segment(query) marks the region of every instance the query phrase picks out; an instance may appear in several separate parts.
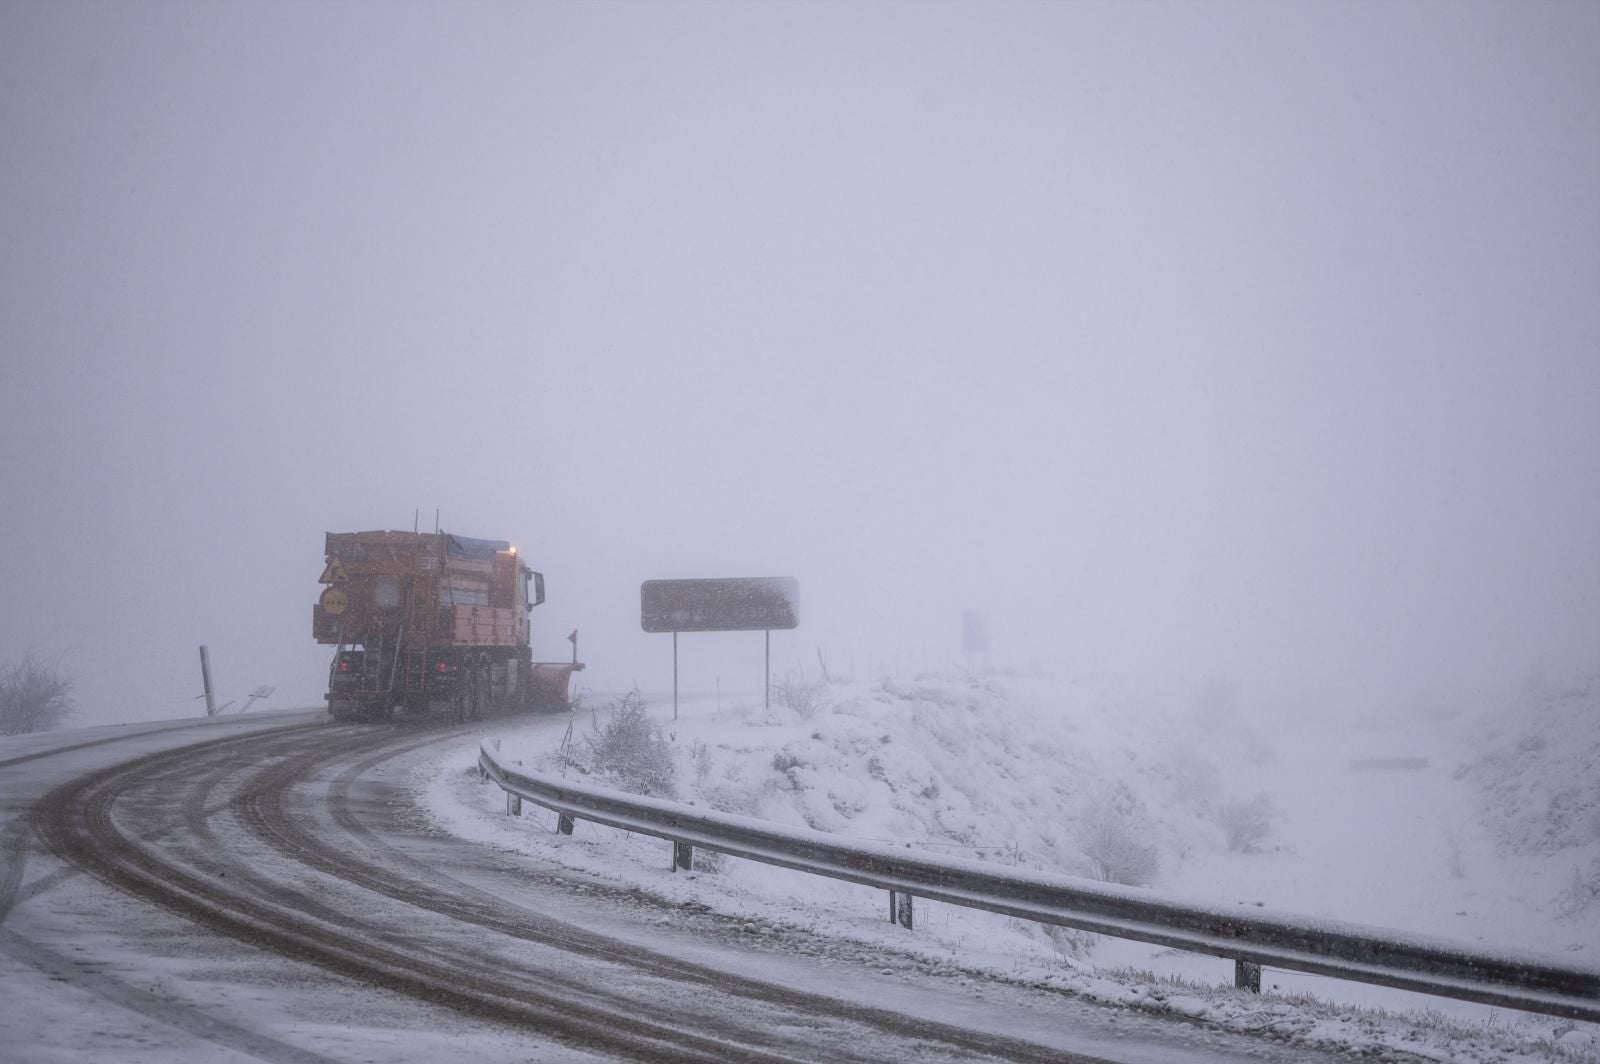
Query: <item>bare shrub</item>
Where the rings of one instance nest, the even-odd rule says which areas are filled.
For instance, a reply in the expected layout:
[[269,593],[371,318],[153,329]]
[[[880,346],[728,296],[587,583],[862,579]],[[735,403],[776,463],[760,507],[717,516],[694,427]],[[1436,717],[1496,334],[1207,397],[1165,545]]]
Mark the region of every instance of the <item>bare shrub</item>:
[[54,667],[37,661],[31,652],[24,655],[20,662],[0,674],[0,733],[9,736],[51,730],[60,726],[75,713],[76,707],[71,695],[73,681]]
[[636,688],[619,701],[610,703],[608,718],[586,742],[590,771],[603,776],[630,793],[673,799],[677,796],[676,770],[670,744],[660,725],[647,716],[647,705]]
[[826,691],[827,685],[826,681],[807,682],[803,674],[797,676],[794,672],[786,673],[776,691],[776,702],[794,711],[801,720],[810,720],[822,709],[826,701]]
[[702,740],[696,740],[691,746],[691,760],[694,770],[697,785],[704,786],[709,776],[713,766],[713,759],[708,744]]
[[1248,799],[1230,799],[1217,809],[1216,818],[1225,833],[1229,850],[1237,852],[1258,852],[1271,834],[1273,823],[1280,814],[1275,802],[1263,791]]
[[1115,792],[1090,804],[1078,824],[1079,844],[1092,869],[1093,875],[1102,881],[1138,886],[1150,882],[1156,875],[1159,865],[1156,846],[1143,841],[1143,826],[1134,797],[1120,786]]

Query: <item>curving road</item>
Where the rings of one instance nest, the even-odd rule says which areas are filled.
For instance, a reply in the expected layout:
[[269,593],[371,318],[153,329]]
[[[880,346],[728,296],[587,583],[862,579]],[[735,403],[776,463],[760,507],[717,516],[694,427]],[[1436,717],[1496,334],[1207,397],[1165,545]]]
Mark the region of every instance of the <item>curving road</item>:
[[756,937],[706,914],[669,908],[629,891],[435,833],[418,806],[419,766],[447,744],[475,744],[476,729],[332,724],[320,713],[94,731],[0,750],[0,1002],[0,1055],[9,1060],[119,1059],[381,1060],[395,1064],[467,1055],[491,1060],[878,1061],[890,1060],[1205,1061],[1346,1059],[1179,1022],[1093,1007],[1056,993],[919,973],[913,963],[778,930]]

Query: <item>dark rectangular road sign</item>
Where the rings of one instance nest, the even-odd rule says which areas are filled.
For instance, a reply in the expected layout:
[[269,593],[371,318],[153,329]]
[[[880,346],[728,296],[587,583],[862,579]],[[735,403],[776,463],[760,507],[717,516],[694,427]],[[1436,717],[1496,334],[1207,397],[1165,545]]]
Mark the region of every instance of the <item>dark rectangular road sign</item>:
[[654,633],[708,631],[772,630],[795,629],[798,625],[798,582],[793,577],[647,580],[641,586],[641,624],[644,631]]

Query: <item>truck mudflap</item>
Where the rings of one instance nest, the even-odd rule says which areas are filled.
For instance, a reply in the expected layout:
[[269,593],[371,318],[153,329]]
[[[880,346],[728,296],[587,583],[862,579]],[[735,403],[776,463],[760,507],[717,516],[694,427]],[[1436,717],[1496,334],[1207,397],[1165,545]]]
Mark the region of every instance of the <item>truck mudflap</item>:
[[530,709],[534,712],[567,712],[571,706],[569,686],[572,674],[585,668],[582,663],[534,663],[528,695]]

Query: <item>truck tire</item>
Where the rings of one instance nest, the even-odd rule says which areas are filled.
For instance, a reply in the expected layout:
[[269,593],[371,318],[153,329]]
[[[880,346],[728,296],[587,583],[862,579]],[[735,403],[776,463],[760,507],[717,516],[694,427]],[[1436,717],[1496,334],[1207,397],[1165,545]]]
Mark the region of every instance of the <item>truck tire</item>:
[[492,667],[487,660],[480,660],[478,668],[478,689],[479,693],[478,710],[478,719],[486,719],[492,714],[494,703],[492,681]]
[[474,721],[483,719],[487,716],[488,687],[486,670],[481,662],[472,671],[472,689],[473,693],[471,717]]
[[347,722],[357,719],[358,713],[353,704],[345,700],[330,700],[328,704],[329,713],[332,719],[337,722]]

